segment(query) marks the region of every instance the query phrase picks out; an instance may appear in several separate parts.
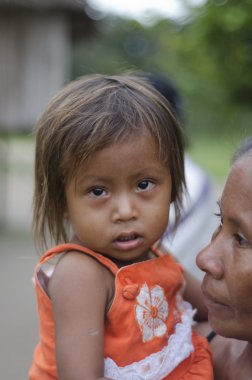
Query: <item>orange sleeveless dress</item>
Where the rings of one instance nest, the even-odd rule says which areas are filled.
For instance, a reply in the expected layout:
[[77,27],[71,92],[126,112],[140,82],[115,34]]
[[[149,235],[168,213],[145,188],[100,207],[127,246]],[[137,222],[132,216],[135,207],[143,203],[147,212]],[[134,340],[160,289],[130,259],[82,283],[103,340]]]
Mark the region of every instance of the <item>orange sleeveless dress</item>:
[[153,250],[158,257],[145,261],[119,268],[109,259],[84,247],[74,244],[64,244],[56,247],[47,252],[40,260],[35,272],[35,285],[40,323],[40,341],[35,350],[33,361],[29,374],[29,380],[58,380],[55,355],[54,325],[51,301],[39,282],[37,274],[41,266],[61,253],[73,250],[81,251],[97,260],[111,271],[115,278],[115,293],[113,302],[106,316],[105,323],[104,358],[104,376],[117,380],[213,380],[212,358],[207,341],[192,331],[192,324],[194,312],[190,304],[184,302],[182,297],[184,281],[182,267],[168,254],[163,255],[154,249]]

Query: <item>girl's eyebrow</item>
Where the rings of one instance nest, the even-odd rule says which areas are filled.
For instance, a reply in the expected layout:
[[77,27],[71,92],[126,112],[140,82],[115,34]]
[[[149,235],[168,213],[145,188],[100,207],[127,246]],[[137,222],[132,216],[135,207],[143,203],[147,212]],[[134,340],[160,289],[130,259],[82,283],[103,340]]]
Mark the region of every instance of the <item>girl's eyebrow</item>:
[[83,182],[88,181],[100,181],[105,182],[109,180],[111,178],[108,176],[101,176],[93,175],[89,174],[91,175],[85,175],[85,174],[81,176],[76,180],[78,181],[76,181],[78,185],[81,185]]
[[163,169],[158,168],[154,167],[149,167],[145,169],[137,172],[133,174],[132,173],[132,178],[151,177],[156,177],[163,174]]
[[[151,176],[155,176],[163,174],[163,168],[159,168],[154,166],[149,166],[151,167],[148,167],[135,173],[132,173],[132,178],[145,177]],[[111,177],[112,178],[109,174],[104,176],[102,175],[98,175],[86,174],[84,173],[77,178],[77,183],[80,184],[84,181],[86,180],[97,181],[109,181]]]

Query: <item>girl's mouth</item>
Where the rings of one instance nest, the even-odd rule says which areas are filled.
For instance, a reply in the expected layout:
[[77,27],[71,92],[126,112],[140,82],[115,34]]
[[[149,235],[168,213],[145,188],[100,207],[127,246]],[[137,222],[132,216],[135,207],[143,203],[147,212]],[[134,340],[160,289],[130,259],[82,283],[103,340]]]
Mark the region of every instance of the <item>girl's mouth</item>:
[[132,250],[139,247],[143,240],[143,239],[141,236],[135,233],[132,233],[128,234],[120,234],[122,235],[118,236],[116,240],[114,240],[114,245],[115,245],[117,249],[124,250]]

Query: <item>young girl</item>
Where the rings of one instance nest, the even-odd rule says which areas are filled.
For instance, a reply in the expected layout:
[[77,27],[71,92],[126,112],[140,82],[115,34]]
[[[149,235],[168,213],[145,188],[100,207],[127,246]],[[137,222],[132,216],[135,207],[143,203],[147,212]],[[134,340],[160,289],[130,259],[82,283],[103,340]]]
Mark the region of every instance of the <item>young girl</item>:
[[165,99],[141,78],[126,76],[111,76],[92,75],[82,78],[70,84],[53,99],[38,123],[37,130],[35,176],[34,223],[36,236],[46,244],[50,236],[58,245],[43,255],[35,271],[35,282],[40,322],[40,341],[35,351],[33,363],[29,375],[30,380],[47,380],[51,379],[70,380],[98,379],[133,380],[141,379],[158,380],[162,379],[205,380],[212,379],[212,369],[211,358],[206,340],[191,330],[194,312],[190,304],[183,301],[183,296],[198,309],[197,319],[206,317],[206,311],[201,303],[200,289],[193,278],[186,275],[186,286],[181,266],[168,254],[164,255],[155,248],[155,243],[162,237],[167,225],[170,203],[174,202],[177,218],[180,214],[182,192],[184,187],[183,148],[181,131]]

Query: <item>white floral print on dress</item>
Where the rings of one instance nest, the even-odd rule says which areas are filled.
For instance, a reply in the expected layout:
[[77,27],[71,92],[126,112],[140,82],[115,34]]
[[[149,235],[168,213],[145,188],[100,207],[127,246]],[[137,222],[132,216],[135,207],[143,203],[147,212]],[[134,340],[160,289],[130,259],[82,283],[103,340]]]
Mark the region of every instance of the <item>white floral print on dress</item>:
[[136,311],[136,318],[141,330],[143,342],[151,341],[155,337],[160,337],[164,335],[167,331],[167,327],[165,321],[167,320],[169,309],[168,303],[165,297],[164,290],[160,285],[156,285],[150,289],[146,283],[141,287],[139,294],[136,299],[137,300]]

